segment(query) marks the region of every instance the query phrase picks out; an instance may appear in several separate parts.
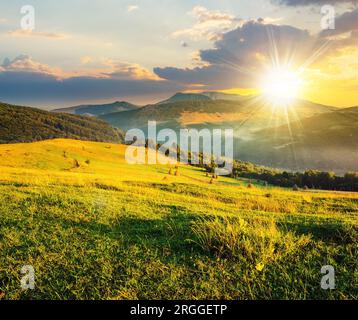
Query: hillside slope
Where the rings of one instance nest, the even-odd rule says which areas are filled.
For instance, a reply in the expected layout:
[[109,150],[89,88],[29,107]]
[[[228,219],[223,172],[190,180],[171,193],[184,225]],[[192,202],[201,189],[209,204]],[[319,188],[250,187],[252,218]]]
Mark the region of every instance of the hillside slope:
[[[295,191],[267,186],[253,182],[254,187],[248,188],[249,181],[221,177],[213,182],[198,168],[179,165],[178,174],[169,174],[168,166],[150,165],[129,165],[124,161],[125,145],[57,139],[25,144],[0,145],[0,262],[2,273],[0,280],[0,299],[226,299],[356,299],[355,275],[351,268],[356,262],[358,194],[354,193]],[[321,278],[320,269],[328,260],[331,265],[339,265],[339,286],[334,290],[322,290],[319,285]],[[33,266],[36,271],[36,289],[24,291],[19,285],[20,267],[26,264]]]
[[17,106],[0,103],[0,143],[28,142],[56,138],[67,138],[87,140],[98,141],[119,142],[123,141],[123,135],[121,131],[112,127],[106,123],[98,119],[67,114],[61,114],[53,113],[34,108]]

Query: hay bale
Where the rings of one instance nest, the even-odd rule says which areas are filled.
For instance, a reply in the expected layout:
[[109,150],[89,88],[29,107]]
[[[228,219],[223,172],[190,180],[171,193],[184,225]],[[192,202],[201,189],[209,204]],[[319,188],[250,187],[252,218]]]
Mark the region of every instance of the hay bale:
[[80,164],[78,160],[77,159],[73,159],[73,168],[79,168],[80,166]]

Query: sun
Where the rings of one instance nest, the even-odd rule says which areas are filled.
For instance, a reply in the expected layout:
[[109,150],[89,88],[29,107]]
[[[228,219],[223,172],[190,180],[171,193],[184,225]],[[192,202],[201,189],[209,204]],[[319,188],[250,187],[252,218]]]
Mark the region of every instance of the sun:
[[280,106],[284,106],[293,102],[298,96],[302,82],[300,78],[298,73],[289,70],[284,68],[278,68],[269,71],[262,79],[261,89],[266,99],[270,102],[276,105]]

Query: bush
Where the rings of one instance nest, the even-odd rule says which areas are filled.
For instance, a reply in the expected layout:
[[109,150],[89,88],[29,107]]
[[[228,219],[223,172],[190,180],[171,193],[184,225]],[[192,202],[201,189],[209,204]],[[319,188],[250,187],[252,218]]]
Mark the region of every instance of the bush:
[[307,245],[310,241],[310,236],[297,236],[291,232],[284,232],[279,229],[273,220],[254,219],[249,221],[239,218],[216,218],[207,220],[202,219],[193,223],[192,230],[196,238],[195,242],[204,250],[214,254],[220,257],[236,260],[248,261],[257,264],[265,264],[269,262],[274,261],[293,253]]

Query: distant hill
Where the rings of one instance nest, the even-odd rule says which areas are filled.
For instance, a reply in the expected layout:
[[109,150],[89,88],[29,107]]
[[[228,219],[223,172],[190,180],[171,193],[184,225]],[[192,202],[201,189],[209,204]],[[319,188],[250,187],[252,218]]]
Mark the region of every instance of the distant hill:
[[28,107],[16,106],[3,103],[0,103],[0,143],[30,142],[48,139],[59,138],[66,138],[108,142],[119,142],[123,141],[123,133],[118,129],[113,128],[102,120],[74,115],[59,113],[54,113]]
[[81,115],[93,116],[97,116],[116,112],[120,112],[125,111],[134,110],[139,107],[135,105],[124,101],[118,101],[109,104],[89,105],[81,105],[68,108],[56,109],[52,112],[58,112],[74,114]]
[[323,170],[331,170],[339,173],[343,173],[347,171],[358,171],[358,107],[355,107],[317,115],[281,126],[274,128],[265,129],[256,133],[254,139],[246,142],[242,144],[237,156],[241,159],[270,166],[299,169],[313,168]]
[[206,96],[213,100],[226,100],[237,101],[241,101],[246,99],[251,96],[245,96],[237,94],[230,94],[219,92],[203,92],[201,94]]
[[188,93],[176,93],[176,94],[168,99],[165,100],[158,103],[156,105],[173,103],[179,102],[186,101],[208,101],[212,100],[210,97],[204,94]]
[[208,91],[210,92],[192,93],[180,93],[182,92],[177,93],[173,96],[168,99],[167,99],[156,104],[164,104],[180,102],[187,101],[187,102],[196,101],[202,101],[219,100],[238,101],[242,101],[248,98],[250,96],[244,96],[236,94],[229,94],[220,92],[212,91]]
[[340,111],[340,112],[348,114],[349,113],[358,113],[358,106],[354,107],[351,107],[338,110]]
[[[196,128],[234,128],[242,138],[249,136],[256,130],[277,126],[286,123],[288,118],[290,122],[318,114],[330,112],[338,109],[332,107],[315,104],[307,101],[298,101],[296,106],[287,113],[284,109],[273,110],[269,107],[258,97],[241,97],[241,101],[225,100],[213,100],[206,96],[202,99],[203,95],[195,95],[201,97],[196,100],[187,100],[148,105],[138,109],[124,112],[107,114],[99,117],[115,126],[119,127],[125,130],[132,128],[146,128],[149,120],[156,120],[159,126],[174,129],[195,127]],[[180,99],[184,98],[187,95],[180,95]]]
[[189,100],[151,105],[135,110],[104,115],[99,117],[116,127],[126,130],[133,128],[142,129],[146,134],[148,121],[153,120],[157,121],[157,129],[170,128],[178,132],[180,128],[195,128],[199,130],[205,128],[211,130],[215,128],[233,128],[235,133],[235,158],[267,166],[291,170],[304,170],[310,168],[321,170],[332,170],[338,173],[349,171],[358,171],[358,125],[358,108],[340,109],[298,99],[295,104],[289,108],[272,108],[264,100],[257,96],[249,96],[238,101],[228,100]]

